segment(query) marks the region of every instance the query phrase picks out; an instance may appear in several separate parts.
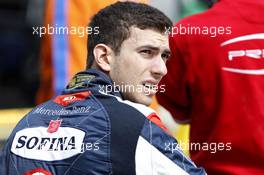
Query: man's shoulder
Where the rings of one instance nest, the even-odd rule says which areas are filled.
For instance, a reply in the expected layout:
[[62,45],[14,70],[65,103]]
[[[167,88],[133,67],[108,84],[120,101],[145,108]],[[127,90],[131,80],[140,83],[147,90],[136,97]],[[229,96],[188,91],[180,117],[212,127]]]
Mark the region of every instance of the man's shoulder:
[[[130,112],[132,116],[133,115],[141,115],[146,117],[153,113],[155,113],[155,111],[151,108],[142,104],[133,102],[128,100],[124,100],[120,97],[108,94],[103,94],[106,96],[103,98],[98,98],[105,108],[113,110],[116,112],[121,113],[128,115],[131,115],[129,114]],[[129,112],[128,114],[128,110]]]

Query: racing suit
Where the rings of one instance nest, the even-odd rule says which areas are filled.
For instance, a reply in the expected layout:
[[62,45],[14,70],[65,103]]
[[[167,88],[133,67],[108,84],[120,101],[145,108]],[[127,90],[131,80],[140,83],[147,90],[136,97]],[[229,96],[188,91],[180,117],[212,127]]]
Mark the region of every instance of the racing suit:
[[78,73],[70,82],[62,94],[36,107],[23,118],[14,129],[5,146],[1,156],[1,175],[31,175],[35,174],[50,175],[64,175],[118,174],[124,175],[139,174],[145,175],[152,174],[180,175],[191,174],[205,174],[204,170],[195,166],[190,159],[184,156],[182,152],[177,146],[177,141],[168,133],[156,114],[153,110],[143,105],[135,103],[122,99],[120,92],[115,89],[111,80],[107,75],[97,70],[92,69]]

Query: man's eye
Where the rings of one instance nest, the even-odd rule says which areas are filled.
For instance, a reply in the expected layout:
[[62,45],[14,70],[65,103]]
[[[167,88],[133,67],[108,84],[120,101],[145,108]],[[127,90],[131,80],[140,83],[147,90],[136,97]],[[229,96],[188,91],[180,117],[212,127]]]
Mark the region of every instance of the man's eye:
[[168,60],[170,56],[170,54],[163,54],[161,55],[162,59]]
[[139,52],[145,55],[151,55],[152,53],[152,51],[150,50],[143,50]]

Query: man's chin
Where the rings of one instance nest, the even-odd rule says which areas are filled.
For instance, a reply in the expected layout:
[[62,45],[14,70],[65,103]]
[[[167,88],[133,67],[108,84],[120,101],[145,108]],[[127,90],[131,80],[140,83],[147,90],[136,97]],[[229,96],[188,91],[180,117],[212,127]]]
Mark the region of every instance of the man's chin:
[[142,104],[148,106],[152,103],[153,99],[151,95],[141,94],[134,95],[136,94],[130,96],[126,96],[128,97],[123,99],[129,100],[136,103]]
[[137,104],[138,103],[148,106],[151,105],[152,101],[153,101],[152,98],[153,97],[147,96],[143,95],[145,96],[139,97],[141,98],[137,100]]

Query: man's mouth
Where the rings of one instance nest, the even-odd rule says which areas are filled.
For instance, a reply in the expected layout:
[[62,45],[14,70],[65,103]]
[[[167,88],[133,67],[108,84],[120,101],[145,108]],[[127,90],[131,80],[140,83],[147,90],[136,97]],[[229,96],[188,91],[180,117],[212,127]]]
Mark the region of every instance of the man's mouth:
[[145,93],[148,95],[155,95],[155,93],[156,93],[158,88],[157,83],[155,83],[145,82],[147,83],[143,83],[144,90],[144,94]]
[[144,86],[148,88],[152,88],[156,85],[148,83],[143,83],[143,87]]

